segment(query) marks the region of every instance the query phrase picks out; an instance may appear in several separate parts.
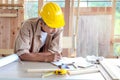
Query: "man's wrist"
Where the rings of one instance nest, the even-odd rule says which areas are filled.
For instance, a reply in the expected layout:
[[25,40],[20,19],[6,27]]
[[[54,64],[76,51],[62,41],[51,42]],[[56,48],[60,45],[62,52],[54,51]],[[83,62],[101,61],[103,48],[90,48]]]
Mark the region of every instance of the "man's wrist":
[[55,52],[55,51],[48,49],[48,51],[54,54]]
[[45,56],[44,58],[44,62],[49,62],[48,56]]

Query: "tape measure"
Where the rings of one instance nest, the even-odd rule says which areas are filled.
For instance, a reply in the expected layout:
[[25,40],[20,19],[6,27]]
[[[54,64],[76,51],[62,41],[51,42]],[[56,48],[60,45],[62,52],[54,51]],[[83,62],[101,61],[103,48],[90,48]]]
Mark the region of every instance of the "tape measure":
[[59,69],[57,70],[43,74],[42,77],[43,78],[54,74],[57,75],[64,75],[68,74],[68,71],[65,69]]
[[65,69],[60,69],[53,72],[57,75],[64,75],[68,74],[68,71]]

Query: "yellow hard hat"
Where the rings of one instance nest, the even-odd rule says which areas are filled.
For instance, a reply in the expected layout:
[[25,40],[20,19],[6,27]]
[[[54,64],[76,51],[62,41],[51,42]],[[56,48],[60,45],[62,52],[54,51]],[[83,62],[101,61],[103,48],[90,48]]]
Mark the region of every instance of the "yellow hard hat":
[[61,9],[59,5],[54,2],[49,2],[45,4],[39,12],[39,14],[47,25],[51,28],[60,28],[64,26],[65,25],[64,16]]

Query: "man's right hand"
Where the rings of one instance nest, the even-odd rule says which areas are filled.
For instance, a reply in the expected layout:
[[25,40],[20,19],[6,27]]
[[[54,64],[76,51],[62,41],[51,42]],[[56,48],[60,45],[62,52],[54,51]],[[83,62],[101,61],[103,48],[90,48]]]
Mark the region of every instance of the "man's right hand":
[[46,54],[45,58],[45,62],[48,62],[59,61],[61,58],[62,57],[60,53],[55,53],[48,52],[44,53]]

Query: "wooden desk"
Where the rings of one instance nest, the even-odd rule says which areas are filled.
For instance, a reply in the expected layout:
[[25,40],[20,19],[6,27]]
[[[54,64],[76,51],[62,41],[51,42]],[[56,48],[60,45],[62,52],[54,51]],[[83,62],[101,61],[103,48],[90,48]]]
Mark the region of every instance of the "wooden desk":
[[[49,63],[37,62],[27,62],[25,61],[21,63],[16,61],[17,62],[14,62],[0,68],[0,80],[22,80],[20,79],[25,80],[33,80],[34,77],[34,80],[40,80],[41,78],[41,74],[43,73],[30,73],[26,72],[26,70],[31,68],[32,69],[57,69],[57,67]],[[66,75],[62,76],[64,75],[53,75],[46,78],[48,79],[54,80],[67,79],[71,79],[71,80],[75,79],[84,80],[82,79],[86,80],[84,79],[91,80],[105,80],[103,76],[100,72],[96,72],[96,73],[85,74],[77,75],[71,75],[73,76]],[[45,80],[47,79],[45,78],[41,80]]]

